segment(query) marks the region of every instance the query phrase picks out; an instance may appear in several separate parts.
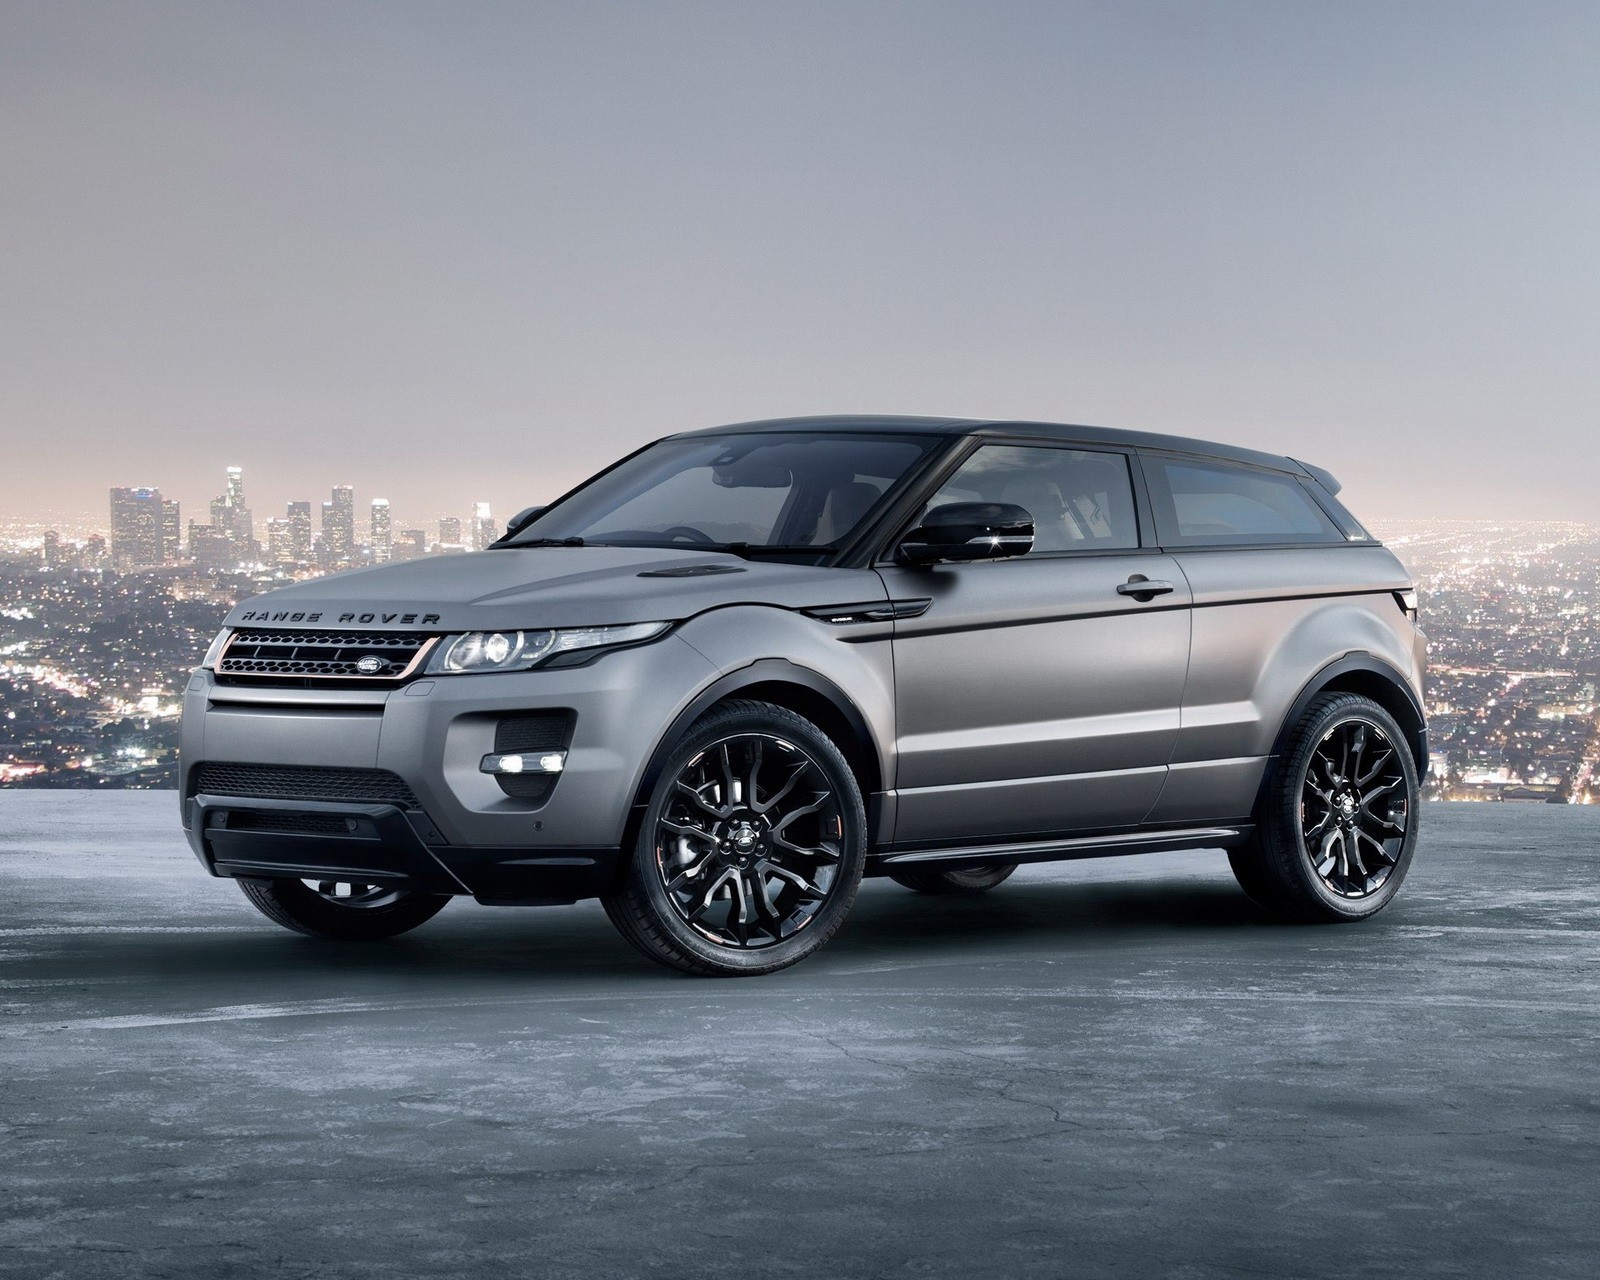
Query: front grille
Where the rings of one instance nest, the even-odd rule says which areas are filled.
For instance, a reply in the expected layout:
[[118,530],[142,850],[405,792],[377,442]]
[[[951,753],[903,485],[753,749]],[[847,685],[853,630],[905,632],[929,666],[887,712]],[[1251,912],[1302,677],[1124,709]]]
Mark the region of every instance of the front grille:
[[[512,715],[500,719],[496,726],[494,750],[498,754],[563,750],[570,745],[576,714],[569,710],[550,710]],[[540,803],[548,799],[560,775],[550,774],[496,774],[501,791],[513,798]]]
[[297,800],[392,804],[408,810],[421,807],[414,793],[399,776],[386,770],[370,769],[205,762],[196,771],[195,790],[198,794]]
[[374,681],[395,681],[411,674],[435,639],[425,633],[405,632],[319,631],[246,628],[234,633],[216,667],[219,676]]

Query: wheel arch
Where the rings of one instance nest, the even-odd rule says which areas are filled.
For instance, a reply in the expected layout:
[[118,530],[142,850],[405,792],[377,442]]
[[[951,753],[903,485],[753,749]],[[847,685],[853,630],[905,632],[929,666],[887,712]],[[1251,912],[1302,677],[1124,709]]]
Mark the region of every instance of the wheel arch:
[[1428,737],[1425,711],[1420,700],[1400,671],[1385,660],[1368,653],[1354,653],[1339,659],[1320,670],[1306,685],[1291,705],[1280,726],[1257,796],[1257,808],[1267,794],[1286,751],[1290,736],[1306,711],[1317,698],[1330,693],[1352,693],[1369,698],[1387,711],[1401,727],[1416,766],[1418,777],[1425,777],[1428,769]]
[[[765,659],[725,675],[704,689],[673,719],[657,739],[633,796],[623,849],[632,849],[645,808],[673,745],[697,721],[721,703],[736,700],[763,701],[790,709],[818,726],[839,747],[857,780],[867,807],[869,834],[876,829],[886,773],[880,746],[866,719],[852,699],[834,682],[812,670],[783,659]],[[625,869],[627,856],[620,861]]]

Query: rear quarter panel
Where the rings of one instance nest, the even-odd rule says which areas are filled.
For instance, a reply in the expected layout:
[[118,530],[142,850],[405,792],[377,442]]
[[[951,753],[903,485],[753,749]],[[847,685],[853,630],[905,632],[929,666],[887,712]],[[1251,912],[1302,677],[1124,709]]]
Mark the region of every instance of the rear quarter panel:
[[1194,594],[1193,639],[1179,734],[1169,779],[1150,821],[1196,821],[1244,818],[1251,812],[1265,768],[1286,716],[1299,696],[1322,669],[1351,654],[1372,657],[1395,669],[1421,700],[1421,644],[1392,593],[1411,586],[1410,576],[1390,552],[1379,546],[1340,546],[1314,549],[1274,549],[1179,552],[1178,560]]

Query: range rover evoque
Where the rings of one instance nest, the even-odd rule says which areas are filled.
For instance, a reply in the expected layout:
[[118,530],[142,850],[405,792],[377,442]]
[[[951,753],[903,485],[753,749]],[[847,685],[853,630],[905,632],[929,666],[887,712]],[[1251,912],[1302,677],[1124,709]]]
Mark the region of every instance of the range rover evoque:
[[1307,922],[1363,920],[1395,896],[1414,853],[1426,737],[1421,690],[1425,648],[1409,574],[1340,504],[1329,472],[1285,457],[1170,436],[1026,422],[854,417],[775,420],[676,435],[642,448],[549,505],[520,513],[488,552],[363,568],[276,591],[237,606],[187,686],[181,746],[183,827],[200,861],[284,927],[340,940],[389,937],[427,921],[455,894],[490,904],[560,904],[597,896],[624,938],[649,957],[692,974],[755,974],[781,969],[822,946],[842,924],[864,875],[884,875],[925,894],[972,894],[995,888],[1022,863],[1183,848],[1223,848],[1245,893],[1277,918]]

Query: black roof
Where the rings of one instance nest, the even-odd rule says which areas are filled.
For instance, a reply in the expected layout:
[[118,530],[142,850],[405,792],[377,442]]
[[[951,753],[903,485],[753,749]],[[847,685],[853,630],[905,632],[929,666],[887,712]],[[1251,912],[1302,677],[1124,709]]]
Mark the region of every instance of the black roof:
[[1288,457],[1220,443],[1173,435],[1090,426],[1016,420],[884,415],[835,415],[771,419],[725,425],[680,434],[693,436],[753,432],[853,431],[889,433],[995,436],[1013,438],[1034,438],[1055,442],[1115,445],[1132,448],[1155,449],[1245,463],[1312,477],[1331,492],[1338,492],[1338,482],[1325,470]]

